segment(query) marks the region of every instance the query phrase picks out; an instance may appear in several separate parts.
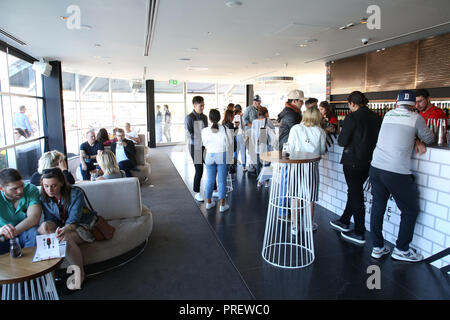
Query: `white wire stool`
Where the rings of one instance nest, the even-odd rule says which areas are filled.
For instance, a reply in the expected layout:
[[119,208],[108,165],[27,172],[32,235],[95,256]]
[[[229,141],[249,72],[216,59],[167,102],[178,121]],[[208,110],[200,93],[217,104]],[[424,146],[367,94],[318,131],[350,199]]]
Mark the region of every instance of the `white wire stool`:
[[302,268],[312,264],[315,258],[314,249],[310,201],[312,188],[316,182],[311,173],[314,167],[314,162],[320,160],[320,156],[309,153],[298,153],[299,158],[295,160],[281,158],[281,153],[277,151],[264,154],[273,164],[273,175],[270,193],[262,252],[263,259],[274,266],[285,268]]
[[233,190],[233,182],[232,177],[230,173],[228,173],[227,178],[227,186],[226,184],[227,193],[231,193]]

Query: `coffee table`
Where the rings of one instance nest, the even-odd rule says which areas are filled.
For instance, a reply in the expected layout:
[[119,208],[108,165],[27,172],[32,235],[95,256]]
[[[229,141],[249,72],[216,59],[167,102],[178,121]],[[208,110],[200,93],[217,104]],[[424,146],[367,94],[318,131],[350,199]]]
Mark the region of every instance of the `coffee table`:
[[33,263],[32,260],[36,250],[36,246],[22,249],[22,255],[19,259],[10,257],[9,253],[0,256],[0,284],[2,288],[1,300],[59,300],[52,273],[52,271],[56,270],[65,258],[60,258],[42,261]]

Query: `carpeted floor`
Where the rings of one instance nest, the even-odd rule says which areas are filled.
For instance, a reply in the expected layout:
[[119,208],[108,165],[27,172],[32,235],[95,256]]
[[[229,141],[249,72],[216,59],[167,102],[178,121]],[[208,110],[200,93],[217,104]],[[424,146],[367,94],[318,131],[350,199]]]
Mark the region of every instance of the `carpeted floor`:
[[254,298],[246,286],[239,273],[216,237],[166,153],[156,151],[152,149],[152,175],[151,182],[155,187],[142,187],[142,203],[150,208],[153,214],[154,227],[148,245],[140,256],[124,266],[90,278],[85,283],[82,290],[65,296],[61,296],[62,299],[197,299],[201,300],[216,299],[250,299]]

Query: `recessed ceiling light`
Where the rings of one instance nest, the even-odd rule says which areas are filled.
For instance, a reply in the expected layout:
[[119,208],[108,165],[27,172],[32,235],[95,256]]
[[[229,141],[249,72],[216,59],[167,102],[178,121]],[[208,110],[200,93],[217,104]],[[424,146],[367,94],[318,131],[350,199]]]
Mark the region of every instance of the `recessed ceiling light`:
[[231,8],[233,7],[237,7],[242,5],[242,2],[240,1],[234,0],[232,0],[225,3],[226,6]]
[[208,69],[208,67],[200,66],[189,66],[185,69],[188,71],[207,71]]
[[299,44],[298,47],[302,48],[307,47],[307,44]]
[[101,44],[97,44],[99,43],[93,45],[96,47],[101,47]]

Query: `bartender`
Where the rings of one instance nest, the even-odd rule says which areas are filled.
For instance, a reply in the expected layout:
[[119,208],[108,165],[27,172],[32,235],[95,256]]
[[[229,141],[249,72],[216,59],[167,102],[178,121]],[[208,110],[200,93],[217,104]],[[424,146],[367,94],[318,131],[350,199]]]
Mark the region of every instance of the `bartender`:
[[446,120],[446,116],[445,112],[435,106],[431,104],[431,100],[429,92],[425,89],[419,89],[415,91],[416,95],[416,102],[415,106],[416,108],[424,119],[427,124],[429,123],[429,119],[436,119],[434,120],[442,119]]

